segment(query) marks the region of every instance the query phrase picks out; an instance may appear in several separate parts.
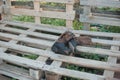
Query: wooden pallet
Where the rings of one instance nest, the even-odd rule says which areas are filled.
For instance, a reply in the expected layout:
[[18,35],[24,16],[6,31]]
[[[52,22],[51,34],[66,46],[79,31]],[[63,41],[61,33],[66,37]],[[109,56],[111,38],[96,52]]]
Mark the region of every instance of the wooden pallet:
[[[120,72],[120,64],[116,63],[117,59],[120,58],[120,53],[119,49],[120,43],[119,37],[120,39],[120,34],[118,33],[95,32],[88,31],[74,30],[70,30],[77,35],[88,35],[93,37],[95,38],[92,38],[93,43],[95,43],[107,46],[111,46],[111,49],[94,48],[92,47],[78,46],[77,49],[82,52],[91,53],[100,55],[104,55],[111,56],[108,58],[108,62],[99,61],[95,60],[88,59],[62,55],[53,53],[53,52],[48,49],[53,45],[53,44],[60,34],[66,31],[66,29],[62,29],[49,26],[42,25],[38,25],[30,23],[14,22],[2,21],[0,24],[0,57],[1,61],[0,70],[0,74],[3,74],[21,80],[39,80],[44,72],[45,71],[46,76],[48,80],[58,80],[61,76],[65,76],[72,77],[80,79],[97,80],[120,80],[120,79],[118,79],[114,78],[114,72]],[[96,69],[101,69],[105,70],[104,74],[103,75],[93,74],[90,73],[73,70],[61,67],[63,63],[71,64],[83,67],[91,68]],[[23,57],[17,56],[17,54],[27,55],[34,54],[40,56],[35,60],[30,59]],[[49,58],[53,60],[53,61],[50,65],[46,64],[47,59]],[[103,39],[99,38],[97,37],[104,37]],[[22,66],[22,68],[20,67],[19,66]],[[17,65],[19,65],[18,66],[14,66]]]
[[90,31],[90,24],[98,24],[109,25],[116,26],[120,26],[120,19],[117,17],[112,17],[112,15],[115,15],[113,14],[110,16],[107,16],[110,14],[107,13],[106,15],[102,16],[102,13],[100,17],[100,14],[94,14],[91,9],[92,9],[92,7],[96,8],[95,7],[99,8],[100,6],[100,8],[104,7],[108,8],[106,7],[115,8],[120,8],[120,1],[118,0],[80,0],[80,5],[84,6],[83,7],[83,14],[80,14],[80,18],[79,21],[84,23],[84,28],[88,30],[89,29]]

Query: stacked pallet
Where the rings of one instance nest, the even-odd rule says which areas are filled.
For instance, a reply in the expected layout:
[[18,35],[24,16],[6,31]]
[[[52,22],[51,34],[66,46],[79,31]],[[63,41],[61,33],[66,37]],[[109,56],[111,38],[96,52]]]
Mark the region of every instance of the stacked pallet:
[[[105,73],[110,74],[106,72],[108,72],[109,71],[113,73],[116,72],[120,72],[120,64],[116,63],[116,61],[120,56],[119,52],[120,53],[119,49],[120,43],[119,37],[120,37],[119,33],[112,33],[84,31],[80,31],[74,30],[71,31],[77,35],[85,35],[101,37],[113,38],[114,39],[113,40],[102,39],[96,38],[92,38],[92,40],[94,43],[111,46],[111,50],[109,49],[105,49],[89,47],[81,46],[77,47],[78,50],[82,52],[90,53],[94,54],[105,55],[110,56],[110,57],[115,59],[115,61],[113,62],[107,62],[99,61],[88,59],[81,58],[56,54],[49,50],[47,49],[49,48],[53,45],[54,41],[59,37],[57,36],[65,31],[67,30],[63,29],[59,29],[54,27],[50,27],[43,25],[37,25],[29,23],[11,22],[6,22],[6,21],[1,23],[0,28],[1,32],[0,33],[0,44],[1,48],[0,49],[1,53],[0,55],[0,59],[5,61],[6,62],[1,62],[0,71],[0,73],[8,76],[16,78],[22,80],[34,80],[32,79],[39,80],[41,77],[43,72],[45,71],[47,78],[47,80],[58,80],[60,77],[60,75],[72,77],[80,79],[98,80],[102,80],[106,79],[110,80],[115,79],[114,77],[110,76],[93,74],[90,73],[73,70],[61,67],[62,64],[65,63],[71,64],[79,66],[97,69],[101,69],[105,70]],[[18,56],[17,54],[27,55],[32,54],[38,55],[39,57],[35,60],[33,60]],[[46,64],[46,61],[49,59],[53,60],[51,64]],[[24,67],[23,68],[19,67],[20,66]],[[54,35],[57,34],[59,34],[58,35]],[[17,65],[19,65],[18,66],[14,66]],[[48,33],[50,34],[45,34]],[[114,37],[116,38],[115,40]],[[26,69],[27,67],[27,71]]]

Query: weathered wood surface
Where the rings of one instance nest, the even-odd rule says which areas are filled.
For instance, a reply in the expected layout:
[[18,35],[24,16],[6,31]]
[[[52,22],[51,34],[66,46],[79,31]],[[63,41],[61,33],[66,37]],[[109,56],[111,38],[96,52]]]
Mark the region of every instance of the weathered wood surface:
[[[28,0],[31,1],[33,1],[32,6],[34,6],[34,10],[28,9],[23,9],[13,8],[15,9],[11,8],[11,14],[16,15],[23,15],[34,16],[35,18],[35,22],[36,24],[40,24],[41,23],[40,18],[41,17],[55,18],[64,19],[66,20],[66,27],[68,28],[72,28],[73,24],[73,21],[75,17],[75,11],[73,11],[73,8],[74,0],[69,0],[63,1],[65,0],[60,1],[56,0],[34,0],[36,1],[32,0]],[[60,3],[64,3],[66,6],[66,10],[63,12],[58,11],[54,10],[55,11],[47,11],[42,9],[44,8],[40,8],[40,2],[47,2]],[[13,0],[15,1],[17,0]]]
[[[112,71],[105,70],[104,73],[105,78],[106,76],[106,80],[110,80],[110,78],[114,78],[115,73],[116,72]],[[116,64],[117,62],[118,57],[117,59],[117,57],[113,57],[109,56],[108,59],[108,61],[106,62]],[[119,51],[119,46],[111,46],[111,50],[114,50]],[[115,40],[120,40],[120,38],[112,38]]]
[[[120,65],[118,64],[108,64],[105,62],[98,61],[86,59],[80,58],[71,57],[57,54],[54,54],[53,52],[41,50],[42,49],[37,49],[24,46],[15,44],[11,44],[4,42],[0,41],[0,45],[3,47],[10,48],[8,49],[13,49],[19,51],[33,54],[40,55],[46,57],[50,57],[51,59],[60,61],[65,62],[72,64],[73,64],[86,67],[98,68],[105,69],[109,70],[116,71],[120,72]],[[78,61],[80,62],[75,62]],[[5,58],[4,56],[3,58]]]
[[[84,6],[83,10],[84,16],[90,15],[91,11],[91,7],[89,6]],[[90,28],[90,23],[84,22],[86,23],[83,23],[84,28],[83,26],[84,31],[85,30],[88,30],[89,32]],[[81,19],[81,16],[80,17]],[[82,21],[81,20],[81,22],[82,22]]]
[[118,18],[112,18],[99,16],[93,16],[89,17],[89,15],[86,16],[82,14],[80,16],[80,21],[83,22],[91,23],[96,24],[103,24],[108,25],[119,26],[120,24],[120,19]]
[[[63,75],[65,74],[66,76],[70,76],[78,78],[91,79],[92,80],[92,78],[95,80],[99,79],[102,80],[103,80],[104,77],[101,76],[88,73],[76,71],[73,72],[76,74],[70,74],[74,71],[72,70],[59,68],[57,67],[46,65],[47,66],[43,67],[43,71],[44,70],[52,72]],[[27,61],[23,61],[19,62],[19,60],[20,60],[24,60],[26,58],[21,58],[10,54],[2,53],[1,53],[3,57],[4,54],[4,57],[5,55],[4,60],[8,60],[9,62],[12,61],[12,63],[17,62],[14,64],[23,65],[27,64],[25,65],[36,69],[41,69],[41,66],[39,66],[43,64],[39,63],[41,61],[37,61],[37,64],[36,61],[33,63],[37,65],[33,67],[34,66],[32,66],[28,63],[25,62]],[[85,77],[81,77],[84,75],[86,74],[88,76],[84,78]],[[13,57],[16,58],[20,59],[18,60],[17,59],[13,59],[13,58]],[[29,61],[27,60],[31,61],[33,60],[28,59],[26,60]],[[1,59],[1,55],[0,57]],[[12,58],[11,60],[10,58],[11,58]],[[81,76],[79,75],[83,75]]]
[[12,77],[17,79],[26,80],[33,80],[33,78],[29,76],[28,71],[22,68],[18,68],[18,67],[6,64],[2,64],[1,66],[0,64],[0,74],[4,74],[4,75]]
[[[42,33],[43,30],[43,32],[48,32],[56,34],[60,34],[67,30],[67,29],[64,28],[64,30],[62,29],[47,27],[45,25],[34,25],[34,24],[10,22],[4,22],[2,23],[8,24],[10,24],[6,26],[4,25],[0,25],[0,31],[1,29],[0,36],[0,46],[0,59],[20,66],[23,66],[30,69],[30,71],[24,71],[20,69],[21,71],[22,72],[17,72],[17,68],[16,70],[11,70],[8,68],[3,66],[7,66],[5,65],[0,65],[0,73],[1,73],[8,76],[14,77],[21,80],[30,80],[39,79],[40,75],[39,74],[39,70],[41,74],[43,69],[43,71],[45,71],[50,72],[56,76],[57,77],[52,78],[52,80],[54,79],[58,79],[59,75],[62,75],[81,79],[98,80],[103,80],[107,78],[111,80],[116,79],[112,77],[108,78],[110,76],[102,75],[91,74],[89,73],[72,70],[67,69],[59,67],[62,63],[63,62],[76,65],[90,68],[101,69],[106,70],[112,72],[109,74],[113,74],[113,72],[120,72],[120,64],[115,63],[111,63],[93,60],[87,59],[79,58],[57,54],[52,53],[54,52],[42,50],[44,49],[49,48],[50,48],[58,37],[58,36],[52,34],[48,34]],[[46,17],[55,18],[66,19],[67,21],[67,26],[71,27],[72,23],[73,18],[74,20],[74,16],[75,12],[70,9],[73,9],[74,0],[35,0],[36,1],[34,8],[36,10],[25,9],[21,9],[11,8],[11,13],[17,15],[21,14],[20,15],[37,16],[39,17],[36,17],[36,22],[37,24],[40,22],[40,18],[37,18],[40,17]],[[81,46],[79,46],[78,49],[80,51],[90,53],[103,55],[107,55],[111,57],[120,57],[120,51],[103,49],[97,48],[93,48]],[[65,3],[66,5],[66,12],[60,12],[44,11],[38,6],[40,6],[37,2],[40,2],[38,1],[46,2]],[[98,32],[84,31],[78,30],[80,31],[74,30],[70,30],[73,32],[77,35],[86,35],[102,37],[107,37],[114,38],[112,37],[120,38],[120,34],[118,33],[106,33]],[[119,18],[105,18],[106,22],[99,23],[99,20],[102,20],[106,17],[96,16],[97,15],[90,16],[90,14],[86,14],[84,20],[89,18],[90,20],[97,21],[94,23],[103,24],[110,24],[118,26],[119,24]],[[6,54],[5,50],[10,50],[14,53],[15,52],[22,54],[34,54],[39,55],[39,59],[41,56],[43,60],[34,60],[28,59],[21,57],[16,56],[12,54]],[[95,43],[114,46],[120,46],[120,41],[100,39],[92,38],[92,41]],[[101,0],[103,1],[98,1],[100,4],[97,3],[93,5],[94,4],[90,2],[87,6],[91,5],[96,6],[96,4],[101,6],[118,7],[119,7],[118,3],[120,2],[116,1],[112,1],[114,0],[107,1],[110,3],[106,5],[105,1]],[[52,58],[50,59],[54,60],[52,64],[47,66],[45,62],[47,58]],[[11,25],[16,26],[21,26],[28,29],[22,30],[11,27],[10,25]],[[23,44],[17,44],[15,43],[20,42],[25,43]],[[92,22],[90,22],[82,21],[88,24]],[[31,36],[39,37],[40,38],[29,37]],[[11,41],[6,43],[3,39],[7,40],[5,41]],[[109,5],[113,2],[114,2],[112,6]],[[19,35],[13,34],[11,33],[16,33]],[[22,73],[27,73],[24,75],[20,73]],[[37,30],[41,31],[41,32],[37,32]],[[91,0],[93,1],[97,1],[98,0]],[[97,19],[94,20],[93,17]],[[88,0],[83,0],[86,1],[90,1]],[[26,10],[27,11],[22,11],[22,10]],[[111,20],[115,20],[116,21],[111,21]],[[6,30],[7,31],[9,32],[7,34]],[[10,68],[10,65],[6,65],[9,66]],[[48,78],[51,77],[50,75]],[[32,1],[34,1],[33,0],[29,0]],[[54,13],[55,15],[52,14]]]
[[[109,16],[106,15],[108,14],[102,15],[104,14],[99,14],[99,15],[95,13],[94,12],[94,11],[90,13],[89,9],[90,11],[92,8],[90,7],[107,7],[120,8],[120,4],[119,6],[120,2],[120,1],[110,0],[80,0],[80,5],[84,6],[83,7],[83,11],[85,12],[81,13],[80,14],[80,19],[79,20],[85,24],[88,24],[83,27],[87,27],[91,25],[89,24],[101,24],[115,26],[120,26],[120,21],[119,17],[116,17],[115,18],[115,14],[112,14],[111,17],[108,13]],[[85,10],[87,10],[87,15],[85,11]],[[119,16],[119,12],[117,13],[118,15]]]
[[[62,3],[66,3],[73,4],[74,2],[74,0],[59,0],[61,1],[55,0],[27,0],[30,1],[34,1],[45,2],[49,2]],[[18,1],[16,0],[10,0],[13,1]]]
[[80,4],[82,5],[93,6],[101,7],[99,6],[104,7],[111,7],[120,8],[120,4],[119,6],[120,2],[120,1],[110,0],[80,0]]
[[[0,28],[2,30],[8,31],[10,32],[14,32],[20,34],[27,35],[25,36],[20,36],[10,33],[4,33],[0,32],[0,37],[9,39],[9,40],[25,42],[27,44],[25,45],[18,44],[5,42],[4,41],[0,41],[0,46],[7,49],[7,48],[13,51],[23,54],[34,54],[53,59],[55,62],[51,65],[50,66],[45,64],[43,60],[42,64],[41,61],[38,61],[33,60],[27,59],[27,60],[21,57],[16,56],[9,54],[8,53],[7,57],[1,57],[0,58],[6,61],[10,62],[14,64],[21,65],[25,67],[32,68],[33,75],[35,72],[34,78],[38,78],[38,71],[40,71],[35,69],[38,69],[43,70],[57,74],[62,75],[84,79],[97,80],[102,80],[106,77],[102,76],[101,76],[90,74],[91,75],[86,74],[90,77],[85,78],[87,77],[84,76],[83,78],[84,73],[82,73],[78,71],[68,70],[70,69],[64,69],[60,67],[54,66],[53,65],[60,61],[61,62],[59,63],[64,62],[77,65],[80,66],[88,67],[92,68],[108,70],[113,71],[120,72],[119,70],[120,70],[119,64],[111,64],[113,63],[108,64],[107,62],[104,62],[87,59],[73,57],[56,54],[50,51],[48,51],[42,50],[49,47],[51,47],[54,42],[58,37],[58,36],[51,34],[48,34],[37,32],[33,32],[36,30],[51,32],[60,34],[64,32],[66,29],[63,30],[58,28],[45,27],[45,25],[38,25],[23,23],[7,22],[2,22],[8,24],[10,24],[6,26],[2,24],[2,25]],[[119,57],[119,51],[109,50],[105,49],[101,49],[86,47],[80,46],[80,51],[87,52],[92,52],[93,49],[95,49],[95,51],[94,53],[105,55],[114,56]],[[119,38],[120,37],[119,33],[103,33],[99,32],[82,31],[82,35],[83,34],[87,34],[86,35],[90,32],[90,34],[88,35],[96,36],[98,35],[104,37],[102,36],[111,37],[115,36]],[[119,42],[119,40],[114,42],[115,41],[109,40],[105,40],[107,41],[96,39],[92,39],[94,43],[95,42],[98,40],[99,44],[100,43],[104,42],[104,44],[108,44],[112,42],[113,45],[119,44]],[[38,49],[31,47],[35,44],[38,44],[36,45],[41,46],[42,49]],[[33,35],[37,37],[41,37],[41,39],[36,39],[31,37],[26,36],[28,35]],[[12,27],[12,25],[16,26],[15,25],[20,27],[21,26],[28,29],[23,29]],[[73,30],[74,33],[79,34],[81,33],[80,31]],[[29,63],[32,63],[36,64],[31,66]],[[51,35],[52,39],[52,41],[48,41],[51,40],[49,37]],[[82,76],[75,75],[77,74],[82,75]],[[42,40],[42,39],[46,39],[47,37],[47,40]],[[75,71],[75,73],[74,75],[72,74],[71,73],[74,73]],[[1,54],[1,56],[5,55],[3,54]],[[13,56],[15,58],[10,58]],[[92,34],[94,33],[98,33],[96,34]],[[36,65],[39,63],[40,65]],[[62,72],[64,71],[68,71],[66,72]],[[14,59],[17,58],[17,60]],[[21,61],[21,62],[18,61],[22,60]],[[67,72],[71,72],[69,73],[67,73]],[[45,35],[46,37],[43,36]],[[114,43],[117,42],[118,42],[118,43]],[[27,46],[30,45],[32,46]],[[12,60],[7,60],[10,59]],[[32,72],[31,75],[32,77]],[[101,34],[97,34],[99,33]],[[43,43],[44,41],[44,45]],[[35,62],[39,62],[37,63]],[[43,67],[42,65],[43,63]],[[44,46],[46,47],[43,47]],[[31,62],[28,62],[29,61]]]
[[[27,9],[23,9],[11,8],[11,14],[16,15],[24,15],[31,16],[44,17],[55,18],[66,19],[70,20],[74,20],[74,16],[75,12],[73,11],[66,13],[67,12],[63,12],[49,11],[38,11]],[[54,14],[54,15],[53,16],[53,14]]]
[[[49,32],[56,33],[60,34],[66,31],[67,29],[66,28],[62,28],[62,29],[58,27],[57,29],[55,26],[50,26],[40,25],[36,25],[31,23],[21,22],[15,22],[5,21],[0,22],[3,23],[10,25],[16,26],[20,26],[28,28],[33,28],[34,25],[34,28],[38,30],[43,31]],[[119,38],[120,37],[120,33],[114,33],[100,32],[94,32],[90,31],[76,30],[71,30],[73,33],[77,34],[86,35],[93,36],[97,36],[101,37],[99,36],[104,37],[118,37]]]
[[[22,37],[22,38],[15,35],[10,34],[6,33],[0,33],[1,38],[2,37],[6,37],[1,39],[9,39],[7,38],[17,40],[29,43],[32,43],[37,45],[39,45],[37,44],[42,45],[46,47],[50,47],[53,43],[49,41],[45,40],[41,40],[29,38]],[[58,36],[47,34],[40,33],[34,32],[28,32],[24,30],[14,29],[16,28],[11,28],[3,26],[2,25],[0,29],[3,30],[12,32],[21,34],[22,32],[22,34],[31,35],[45,39],[52,40],[54,41],[55,40],[59,37]],[[105,45],[114,45],[119,46],[120,45],[120,41],[105,40],[93,38],[92,41],[93,43],[97,43]],[[100,32],[99,33],[98,31],[99,35],[103,35],[101,34],[108,36],[106,35],[113,36],[111,35],[115,36],[113,35],[117,36],[117,37],[119,37],[119,33],[118,32],[118,36],[117,35],[117,32],[116,34],[110,33],[112,34],[104,33],[104,34]],[[96,32],[91,32],[92,34],[91,35],[94,33],[95,33],[94,36],[95,34],[96,36]],[[45,43],[49,44],[46,46],[43,44]],[[57,30],[55,29],[56,30],[52,29],[52,31],[56,31],[54,30],[58,31],[58,28]],[[36,29],[39,29],[39,27],[36,27]],[[86,34],[85,31],[84,33]],[[44,43],[39,43],[42,42]],[[40,30],[42,30],[41,28]],[[32,27],[33,29],[33,26]],[[90,33],[89,34],[90,36]]]
[[2,75],[0,75],[0,80],[11,80],[11,79]]
[[[39,70],[31,69],[29,70],[30,76],[32,76],[34,79],[38,80],[42,79],[42,77],[44,74],[43,70]],[[36,61],[40,61],[44,62],[45,65],[48,58],[40,56],[36,59]]]
[[[38,12],[41,11],[40,8],[40,3],[38,1],[34,1],[34,10]],[[35,22],[36,24],[40,24],[41,23],[40,18],[41,17],[35,16]]]

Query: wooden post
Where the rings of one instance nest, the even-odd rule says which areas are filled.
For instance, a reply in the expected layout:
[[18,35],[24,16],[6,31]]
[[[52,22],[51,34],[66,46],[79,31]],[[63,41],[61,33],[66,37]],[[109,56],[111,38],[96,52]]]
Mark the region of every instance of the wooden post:
[[0,1],[0,20],[2,20],[2,17],[3,13],[2,15],[3,11],[3,1]]
[[[34,1],[34,7],[35,11],[39,12],[40,10],[40,2],[38,1]],[[35,17],[35,22],[36,24],[40,24],[41,22],[40,17],[36,16]]]
[[[83,13],[84,17],[89,16],[91,12],[91,7],[89,6],[84,6],[84,10]],[[90,30],[90,24],[88,23],[83,23],[83,27],[84,25],[83,29],[86,30]]]
[[3,62],[2,58],[1,60],[0,58],[0,64],[4,63]]
[[[46,77],[46,80],[59,80],[60,79],[60,75],[46,71],[45,73]],[[53,61],[51,65],[52,66],[60,67],[62,64],[62,62],[60,61]],[[47,50],[50,51],[52,49],[48,48]]]
[[[112,71],[105,70],[104,72],[104,76],[107,78],[104,80],[110,80],[114,77],[114,73],[116,72]],[[108,57],[108,61],[106,62],[116,64],[117,60],[117,57]],[[111,46],[111,50],[114,50],[119,51],[119,46]],[[120,38],[115,38],[112,40],[120,40]]]
[[0,75],[0,80],[11,80],[11,79],[2,75]]
[[10,12],[11,2],[11,0],[6,0],[5,3],[4,9],[4,13],[6,18],[4,19],[8,20],[12,20],[12,16]]
[[[36,70],[30,69],[29,73],[30,71],[30,76],[31,76],[36,80],[41,80],[43,73],[43,71],[41,70]],[[39,61],[41,61],[45,63],[47,59],[47,58],[40,56],[36,59]]]
[[[57,74],[49,72],[45,72],[46,76],[46,80],[59,80],[61,76]],[[58,61],[52,61],[54,62],[50,65],[53,66],[60,67],[62,64],[62,62]]]
[[[72,11],[73,11],[73,4],[66,4],[66,13],[68,13]],[[73,25],[73,21],[71,20],[66,20],[66,27],[72,29],[74,28],[72,27]]]

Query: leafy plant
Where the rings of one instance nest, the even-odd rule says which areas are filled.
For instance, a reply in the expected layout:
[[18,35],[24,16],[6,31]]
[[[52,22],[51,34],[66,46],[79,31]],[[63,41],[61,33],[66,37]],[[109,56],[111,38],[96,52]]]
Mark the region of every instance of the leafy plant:
[[79,30],[82,29],[83,25],[82,23],[77,20],[74,20],[73,23],[73,27],[75,30]]

